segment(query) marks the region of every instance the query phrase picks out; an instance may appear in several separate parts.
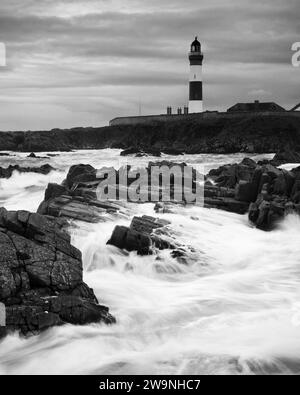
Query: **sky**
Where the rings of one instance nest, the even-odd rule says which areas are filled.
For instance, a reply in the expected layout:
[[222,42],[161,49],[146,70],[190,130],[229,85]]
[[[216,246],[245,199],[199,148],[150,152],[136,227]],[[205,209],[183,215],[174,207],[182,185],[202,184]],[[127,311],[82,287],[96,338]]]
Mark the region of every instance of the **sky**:
[[83,126],[98,126],[107,125],[110,119],[119,116],[138,115],[140,107],[143,115],[166,113],[166,106],[178,107],[186,105],[188,100],[188,78],[189,69],[188,54],[192,40],[197,35],[202,44],[204,55],[203,74],[204,110],[225,110],[237,102],[246,102],[255,100],[274,101],[288,109],[300,102],[300,69],[291,66],[292,44],[300,41],[300,9],[299,0],[179,0],[0,0],[0,41],[6,45],[7,67],[0,67],[0,130],[37,130]]

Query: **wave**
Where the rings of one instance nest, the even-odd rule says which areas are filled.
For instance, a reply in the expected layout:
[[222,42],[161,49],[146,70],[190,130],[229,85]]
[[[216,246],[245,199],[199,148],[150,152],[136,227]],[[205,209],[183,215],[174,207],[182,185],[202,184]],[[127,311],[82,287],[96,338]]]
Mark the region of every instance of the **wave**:
[[[199,207],[177,208],[176,213],[162,215],[171,222],[169,231],[189,252],[187,264],[182,264],[172,258],[168,250],[142,258],[135,253],[126,253],[106,244],[116,224],[129,226],[132,215],[154,215],[153,204],[127,206],[127,215],[120,218],[110,218],[107,222],[89,225],[76,222],[71,230],[73,244],[82,250],[85,281],[93,288],[100,302],[110,307],[111,313],[117,317],[117,324],[109,327],[95,324],[84,327],[66,326],[52,329],[36,337],[22,339],[16,335],[9,336],[1,342],[0,373],[45,374],[300,374],[300,286],[299,245],[300,218],[292,214],[286,217],[273,232],[264,232],[249,226],[247,217],[212,209],[206,209]],[[14,175],[12,180],[4,180],[10,196],[7,200],[9,206],[17,206],[18,196],[14,201],[13,192],[24,194],[24,199],[33,199],[34,203],[46,182],[46,176],[36,175]],[[59,178],[64,175],[56,171],[49,179]],[[41,190],[35,192],[29,189],[36,184]]]

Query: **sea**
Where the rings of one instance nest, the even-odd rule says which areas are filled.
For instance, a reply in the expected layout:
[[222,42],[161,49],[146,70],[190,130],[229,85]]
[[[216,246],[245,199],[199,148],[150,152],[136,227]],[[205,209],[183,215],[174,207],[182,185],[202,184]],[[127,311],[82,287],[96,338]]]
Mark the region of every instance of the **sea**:
[[[16,374],[129,375],[134,374],[179,375],[199,375],[300,374],[300,218],[295,215],[288,215],[273,232],[264,232],[253,227],[246,216],[198,206],[176,206],[171,214],[155,214],[154,203],[136,204],[127,202],[118,215],[108,215],[96,225],[73,221],[70,227],[72,242],[83,254],[84,280],[94,291],[101,304],[108,306],[118,322],[114,325],[95,324],[84,326],[67,325],[50,329],[37,336],[25,338],[14,333],[0,342],[0,374]],[[120,150],[105,149],[50,153],[58,156],[42,159],[27,158],[28,153],[11,152],[9,157],[0,156],[0,167],[17,164],[26,167],[37,167],[48,162],[55,169],[48,175],[14,172],[10,179],[0,179],[0,206],[10,210],[26,210],[35,212],[43,200],[45,190],[49,182],[62,183],[71,165],[81,163],[90,164],[96,168],[112,167],[118,168],[128,163],[139,168],[158,158],[148,157],[120,157]],[[171,221],[168,228],[172,237],[189,251],[185,263],[174,259],[168,250],[144,257],[106,245],[116,225],[128,226],[135,215],[152,215]],[[164,155],[162,159],[189,164],[199,170],[209,170],[228,163],[239,163],[246,155],[241,153],[232,155],[184,155],[175,157]],[[248,156],[256,160],[271,159],[273,154]],[[46,158],[47,152],[37,154]],[[299,165],[286,165],[291,168]]]

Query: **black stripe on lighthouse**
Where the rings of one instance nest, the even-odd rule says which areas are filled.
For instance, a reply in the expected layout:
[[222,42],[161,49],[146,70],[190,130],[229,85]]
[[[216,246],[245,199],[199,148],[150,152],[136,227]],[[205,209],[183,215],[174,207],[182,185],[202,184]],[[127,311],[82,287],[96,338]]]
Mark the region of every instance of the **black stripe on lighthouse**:
[[201,82],[197,81],[194,81],[189,83],[189,93],[190,91],[189,100],[192,101],[199,101],[203,99],[202,80]]

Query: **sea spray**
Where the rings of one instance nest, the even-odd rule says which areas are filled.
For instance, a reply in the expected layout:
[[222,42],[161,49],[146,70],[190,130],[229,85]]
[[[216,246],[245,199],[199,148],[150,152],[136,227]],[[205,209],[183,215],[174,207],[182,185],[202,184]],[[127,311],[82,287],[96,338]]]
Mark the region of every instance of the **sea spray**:
[[[106,244],[116,224],[129,226],[132,216],[144,214],[154,215],[154,205],[150,203],[143,205],[128,205],[122,217],[111,217],[105,222],[91,225],[76,223],[71,228],[73,244],[82,250],[85,281],[93,288],[100,302],[109,306],[113,315],[117,317],[117,324],[109,327],[99,324],[80,327],[68,325],[50,330],[40,335],[25,340],[14,334],[1,341],[0,373],[47,374],[229,374],[290,373],[300,373],[300,335],[298,322],[300,293],[299,245],[300,219],[294,215],[287,216],[276,231],[263,232],[250,226],[246,217],[212,209],[208,210],[200,207],[176,207],[175,213],[162,216],[171,222],[169,231],[179,243],[193,251],[185,265],[172,258],[168,250],[146,257],[120,250]],[[118,160],[116,151],[101,153],[90,153],[90,161],[96,166],[116,164]],[[77,163],[88,162],[86,153],[75,152],[54,160],[59,167],[75,155]],[[19,190],[28,200],[33,193],[27,180]],[[17,206],[12,193],[4,199],[7,206]],[[221,164],[238,160],[236,156],[222,157]],[[205,155],[191,158],[195,162],[204,163]],[[61,168],[54,177],[62,179],[65,175]],[[42,183],[46,186],[48,179],[41,177]]]

